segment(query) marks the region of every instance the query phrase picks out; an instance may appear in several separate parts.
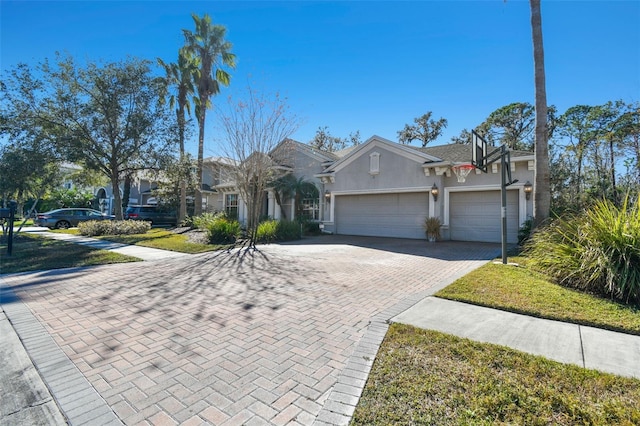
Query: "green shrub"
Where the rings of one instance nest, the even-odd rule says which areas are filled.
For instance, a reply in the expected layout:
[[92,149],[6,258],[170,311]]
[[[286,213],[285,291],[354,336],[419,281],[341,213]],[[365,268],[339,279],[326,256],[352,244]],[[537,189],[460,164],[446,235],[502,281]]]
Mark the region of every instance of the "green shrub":
[[305,221],[304,223],[303,221],[304,233],[306,235],[319,235],[321,234],[320,227],[318,222]]
[[533,221],[530,217],[522,224],[518,231],[518,245],[522,246],[523,245],[529,240],[533,227]]
[[301,224],[296,221],[288,221],[279,221],[277,225],[277,239],[280,241],[284,241],[297,240],[301,238]]
[[608,201],[597,202],[593,207],[581,214],[561,218],[534,233],[525,250],[531,259],[532,266],[550,275],[563,285],[606,296],[632,304],[640,304],[640,201],[636,200],[635,204],[629,206],[627,197],[620,209]]
[[100,220],[102,221],[94,221],[80,222],[78,225],[78,230],[81,235],[88,236],[116,235],[143,234],[150,230],[151,226],[149,222],[143,221],[126,220],[120,221]]
[[194,223],[194,216],[186,216],[179,224],[180,227],[187,227],[192,229],[197,228]]
[[206,212],[199,216],[195,216],[191,217],[192,227],[197,229],[208,230],[211,225],[219,219],[225,219],[230,220],[224,212],[220,213],[210,213]]
[[271,243],[277,239],[278,221],[276,220],[267,220],[260,223],[257,229],[256,238],[256,242],[265,243]]
[[210,243],[215,244],[230,244],[235,243],[237,239],[241,234],[241,227],[239,222],[234,220],[230,220],[223,216],[221,216],[207,224],[207,230]]

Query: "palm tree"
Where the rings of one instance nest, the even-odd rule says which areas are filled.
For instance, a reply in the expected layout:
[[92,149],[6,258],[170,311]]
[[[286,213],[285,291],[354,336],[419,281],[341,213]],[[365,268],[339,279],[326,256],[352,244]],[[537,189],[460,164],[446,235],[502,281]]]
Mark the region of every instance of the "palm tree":
[[[197,65],[197,60],[184,47],[179,50],[177,63],[165,63],[162,59],[158,58],[158,64],[164,68],[166,73],[166,84],[176,87],[176,93],[171,95],[169,99],[170,108],[175,108],[178,125],[179,137],[179,146],[180,162],[181,170],[184,166],[185,156],[185,149],[184,145],[186,124],[185,111],[191,116],[191,107],[189,101],[189,97],[194,94],[193,76],[198,69]],[[180,205],[178,218],[178,222],[183,221],[186,216],[186,199],[187,185],[184,176],[180,181]]]
[[302,201],[307,198],[319,199],[319,192],[316,186],[311,182],[306,180],[302,177],[297,178],[291,174],[286,174],[276,179],[271,183],[274,190],[274,195],[277,203],[280,207],[281,211],[281,218],[287,219],[286,211],[284,210],[283,203],[286,199],[292,199],[294,206],[294,212],[295,216],[290,219],[302,219],[303,213],[303,208]]
[[530,0],[532,33],[534,60],[535,102],[535,159],[536,163],[535,176],[534,219],[535,224],[539,225],[549,217],[551,197],[550,190],[550,179],[547,124],[547,106],[542,28],[541,17],[540,0]]
[[197,93],[197,99],[195,110],[199,128],[197,171],[198,182],[196,188],[195,216],[202,213],[202,196],[201,192],[202,184],[204,134],[206,111],[211,105],[210,98],[220,92],[220,85],[228,86],[230,82],[230,75],[221,66],[235,67],[235,54],[231,53],[232,44],[225,40],[226,28],[221,25],[213,25],[211,18],[207,13],[201,18],[195,14],[191,14],[195,24],[195,32],[183,30],[186,44],[185,49],[199,60],[199,70],[194,76]]

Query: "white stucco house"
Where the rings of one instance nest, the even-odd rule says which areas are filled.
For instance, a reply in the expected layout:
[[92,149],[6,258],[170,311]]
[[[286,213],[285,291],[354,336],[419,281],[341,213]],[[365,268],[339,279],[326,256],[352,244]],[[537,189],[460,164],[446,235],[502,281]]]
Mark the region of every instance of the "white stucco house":
[[[346,235],[374,236],[421,239],[426,238],[423,223],[427,217],[438,217],[443,225],[441,235],[446,240],[501,242],[501,174],[499,161],[490,165],[487,174],[473,170],[464,183],[459,183],[450,167],[471,162],[471,146],[456,144],[420,148],[399,144],[375,135],[360,145],[332,153],[318,150],[308,145],[290,140],[283,141],[272,153],[281,171],[312,182],[317,186],[319,195],[317,200],[304,200],[305,215],[318,221],[325,232]],[[534,181],[534,156],[531,152],[511,151],[511,177],[519,181],[507,188],[507,241],[515,244],[519,227],[532,215],[532,198],[525,191],[525,185]],[[246,217],[246,208],[233,183],[227,182],[214,187],[219,193],[218,206],[237,216],[242,223]],[[279,219],[284,211],[288,219],[295,217],[292,200],[282,200],[284,210],[277,205],[274,191],[270,189],[266,193],[264,215]],[[437,187],[437,198],[432,194]]]

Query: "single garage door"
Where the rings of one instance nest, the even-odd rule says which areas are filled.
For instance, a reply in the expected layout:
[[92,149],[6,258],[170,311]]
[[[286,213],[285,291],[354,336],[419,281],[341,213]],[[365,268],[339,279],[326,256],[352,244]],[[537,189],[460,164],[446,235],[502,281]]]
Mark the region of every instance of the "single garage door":
[[[449,196],[450,234],[452,240],[467,241],[501,242],[501,190],[490,191],[451,192]],[[517,243],[517,235],[519,227],[519,221],[518,190],[507,190],[507,242],[512,243]]]
[[334,213],[337,233],[347,235],[395,237],[420,239],[425,238],[425,232],[422,226],[428,214],[428,193],[406,193],[354,195],[340,195],[335,198],[336,205]]

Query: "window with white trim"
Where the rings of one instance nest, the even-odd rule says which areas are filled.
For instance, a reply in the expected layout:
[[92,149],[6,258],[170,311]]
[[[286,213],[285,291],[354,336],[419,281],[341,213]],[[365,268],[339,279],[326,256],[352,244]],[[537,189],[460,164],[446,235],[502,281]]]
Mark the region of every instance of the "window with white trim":
[[301,201],[303,217],[308,220],[319,220],[320,207],[319,198],[306,198]]
[[238,194],[225,194],[225,211],[229,217],[234,219],[238,219]]

